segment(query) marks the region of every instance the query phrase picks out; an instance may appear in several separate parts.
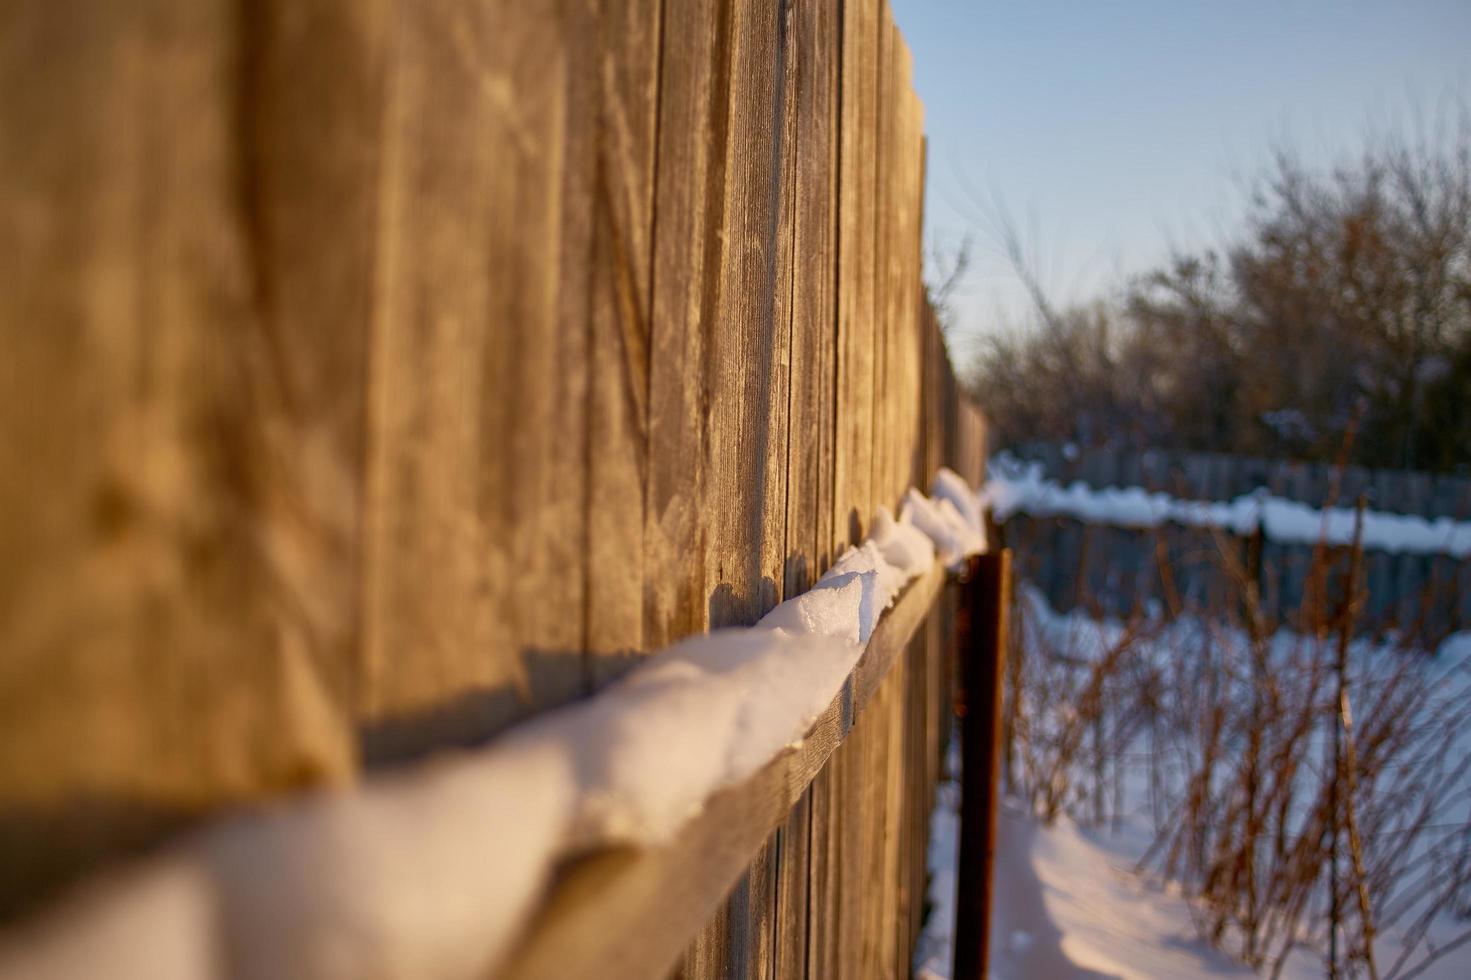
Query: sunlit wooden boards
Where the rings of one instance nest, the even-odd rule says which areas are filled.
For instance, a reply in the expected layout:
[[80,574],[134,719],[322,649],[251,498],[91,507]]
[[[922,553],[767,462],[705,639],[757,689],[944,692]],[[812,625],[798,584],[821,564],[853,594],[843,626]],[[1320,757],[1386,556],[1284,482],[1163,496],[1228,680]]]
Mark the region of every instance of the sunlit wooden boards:
[[[588,12],[547,2],[525,6],[437,0],[395,7],[387,33],[392,52],[381,84],[383,126],[370,369],[362,612],[364,669],[358,700],[372,758],[392,759],[450,741],[479,738],[536,707],[564,700],[583,691],[585,628],[586,583],[589,417],[594,398],[591,365],[608,356],[606,283],[591,272],[612,220],[594,190],[603,144],[596,124],[604,84],[588,61],[600,27]],[[623,435],[624,418],[604,412],[604,425]]]
[[644,553],[644,635],[653,648],[709,627],[706,580],[711,518],[706,477],[712,419],[708,365],[721,295],[719,270],[723,259],[727,114],[730,84],[728,0],[694,0],[670,5],[664,16],[661,48],[653,278],[649,370],[648,464],[645,492]]
[[863,535],[873,508],[874,370],[877,309],[875,298],[875,247],[877,200],[877,113],[881,7],[876,0],[854,0],[843,4],[839,130],[840,138],[837,302],[836,443],[834,490],[834,534],[840,544],[856,543]]
[[[807,2],[787,5],[785,57],[787,69],[783,118],[786,167],[782,205],[791,207],[790,395],[784,595],[804,592],[833,559],[833,508],[835,381],[839,56],[839,5]],[[772,915],[773,969],[775,976],[803,976],[807,968],[812,928],[808,912],[821,892],[813,877],[823,857],[814,853],[815,797],[825,792],[825,784],[808,788],[775,838],[776,900]]]
[[[718,277],[719,295],[707,344],[707,379],[711,417],[705,473],[708,512],[705,582],[710,627],[750,625],[781,598],[785,577],[791,363],[792,191],[788,112],[790,12],[784,5],[737,0],[725,8],[729,87],[724,119],[726,155],[722,193],[719,265],[710,272]],[[690,976],[759,976],[769,974],[776,898],[776,840],[765,843],[723,910],[696,940],[688,956]]]
[[[784,594],[803,589],[843,545],[861,536],[875,504],[894,506],[915,473],[920,450],[921,294],[918,268],[922,177],[921,119],[909,80],[909,56],[884,4],[686,5],[666,20],[661,138],[679,143],[692,174],[705,176],[698,191],[680,184],[683,168],[659,180],[655,283],[655,332],[673,326],[663,311],[695,313],[694,292],[677,279],[661,284],[665,261],[681,270],[718,262],[720,274],[712,304],[708,282],[697,331],[674,331],[652,367],[656,384],[664,371],[670,405],[693,405],[698,385],[679,381],[677,364],[703,358],[706,429],[651,418],[651,433],[665,431],[701,461],[696,480],[654,452],[647,538],[685,578],[704,551],[704,588],[650,584],[650,607],[675,627],[748,622]],[[837,952],[822,949],[844,911],[820,911],[826,895],[858,895],[858,879],[841,886],[842,863],[826,868],[827,854],[849,834],[848,861],[882,887],[866,912],[872,919],[898,900],[898,842],[885,839],[884,820],[902,804],[888,777],[899,766],[902,723],[896,715],[854,759],[881,768],[877,779],[855,769],[849,784],[870,797],[878,820],[850,818],[845,830],[823,797],[839,779],[820,779],[789,822],[765,845],[746,877],[685,957],[683,974],[764,976],[794,961],[805,930],[810,964]],[[726,99],[697,97],[705,78],[729,77]],[[785,411],[784,445],[761,449]],[[720,228],[713,243],[701,244],[700,222]],[[720,201],[699,215],[686,203],[698,195],[711,202]],[[703,513],[681,505],[686,492],[706,501]],[[848,910],[850,932],[867,928],[856,910]],[[668,226],[664,194],[678,198]],[[806,917],[791,905],[800,898],[808,904]],[[769,461],[784,448],[785,468]],[[769,532],[784,522],[784,540]]]
[[[884,2],[373,0],[251,4],[68,1],[0,10],[0,341],[0,555],[0,846],[10,899],[210,811],[488,738],[508,724],[603,686],[641,656],[697,631],[752,622],[783,597],[805,589],[886,505],[944,461],[978,475],[978,442],[918,281],[923,129],[907,51]],[[896,823],[917,719],[897,708],[814,782],[690,956],[720,972],[832,975],[851,938],[907,899]],[[899,938],[871,955],[897,964]]]
[[[0,8],[0,543],[0,907],[40,898],[49,882],[227,800],[348,777],[355,757],[352,728],[364,338],[360,330],[368,298],[357,291],[373,216],[355,209],[356,191],[373,174],[373,120],[361,116],[355,87],[376,70],[373,50],[336,65],[331,79],[305,66],[291,92],[303,112],[328,109],[307,137],[270,76],[307,59],[268,12],[242,37],[236,4],[166,0],[125,5],[75,1]],[[300,231],[327,223],[342,236],[329,255],[301,247]],[[366,5],[319,16],[347,30],[371,29],[376,10]],[[271,152],[245,153],[255,131],[273,133]]]
[[383,28],[389,54],[378,86],[382,136],[373,207],[376,218],[368,371],[358,721],[368,762],[395,760],[451,743],[483,739],[512,721],[585,693],[613,677],[645,648],[644,497],[648,472],[654,209],[661,10],[656,2],[500,4],[469,0],[393,5]]
[[583,693],[644,647],[643,511],[647,453],[654,157],[660,5],[488,2],[253,4],[155,2],[121,8],[93,1],[6,7],[0,70],[7,83],[0,171],[4,368],[0,543],[6,557],[0,623],[4,879],[17,892],[230,801],[351,778],[362,766],[486,736],[513,720]]

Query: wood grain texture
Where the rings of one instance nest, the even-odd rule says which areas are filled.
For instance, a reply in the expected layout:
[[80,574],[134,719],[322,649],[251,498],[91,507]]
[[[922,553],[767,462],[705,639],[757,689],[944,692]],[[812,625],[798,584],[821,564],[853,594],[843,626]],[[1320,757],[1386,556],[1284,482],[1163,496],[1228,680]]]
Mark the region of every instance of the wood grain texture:
[[659,646],[708,628],[710,614],[707,583],[711,531],[707,487],[712,417],[710,360],[719,301],[724,237],[725,178],[729,84],[729,0],[703,0],[669,5],[664,18],[662,54],[649,398],[649,460],[644,547],[645,586],[644,633],[650,646]]
[[812,838],[812,804],[813,788],[810,784],[791,810],[784,825],[778,830],[777,889],[774,918],[772,976],[785,978],[805,976],[809,941],[809,905],[811,897],[812,865],[810,853]]
[[[831,561],[832,411],[832,341],[835,321],[836,125],[837,10],[833,5],[809,0],[787,3],[787,94],[783,112],[785,165],[782,207],[791,209],[787,314],[790,336],[790,388],[786,474],[786,540],[783,564],[783,595],[790,596],[806,590]],[[772,911],[775,976],[802,976],[806,968],[811,868],[810,864],[811,814],[809,791],[778,833],[776,906]]]
[[719,271],[720,293],[709,350],[711,411],[721,424],[712,427],[706,476],[709,495],[718,503],[712,515],[708,579],[711,626],[751,624],[777,601],[782,577],[781,552],[785,545],[785,479],[789,325],[777,322],[778,253],[780,220],[777,191],[781,178],[780,119],[785,87],[778,14],[774,5],[738,0],[732,9],[730,39],[733,77],[742,80],[731,92],[727,126],[729,144],[741,150],[731,154],[726,167],[722,234],[726,242],[740,245],[723,249]]
[[370,727],[369,754],[388,759],[452,741],[479,738],[535,709],[562,702],[583,690],[584,623],[564,610],[582,607],[587,465],[588,282],[597,153],[585,144],[598,106],[593,66],[575,60],[579,36],[597,27],[575,6],[568,15],[551,3],[515,8],[451,0],[400,8],[387,95],[371,400],[364,638],[367,666],[360,707]]
[[[326,783],[490,736],[521,719],[599,688],[647,652],[713,627],[750,624],[783,597],[806,589],[884,505],[945,463],[980,474],[980,419],[962,396],[920,288],[921,121],[907,52],[885,0],[610,0],[253,3],[63,0],[0,10],[0,336],[9,355],[0,364],[0,811],[1,914],[9,901],[224,805]],[[899,667],[871,650],[813,742],[823,757],[728,805],[740,846],[708,826],[711,867],[672,864],[628,878],[629,916],[648,911],[646,889],[688,873],[660,944],[688,976],[863,976],[900,970],[909,941],[923,747],[938,728],[930,646]],[[569,870],[568,883],[624,881],[619,857]],[[856,707],[878,704],[848,742]],[[906,600],[884,623],[922,615]]]
[[[710,626],[750,625],[780,600],[785,575],[787,466],[790,364],[791,187],[786,190],[787,10],[783,4],[736,0],[731,7],[729,39],[732,86],[725,120],[730,152],[725,170],[722,238],[739,246],[722,249],[719,271],[719,299],[709,344],[711,414],[721,422],[711,428],[706,476],[709,495],[719,504],[713,511],[706,573]],[[732,892],[723,923],[714,923],[696,940],[686,967],[686,976],[761,976],[771,965],[761,951],[769,948],[774,907],[773,848],[761,851],[747,876]],[[714,975],[697,964],[721,963]]]
[[867,271],[873,288],[872,329],[873,344],[872,371],[873,424],[869,460],[872,506],[893,506],[895,496],[890,481],[893,465],[895,430],[893,414],[898,395],[893,390],[895,357],[896,325],[894,315],[895,283],[890,261],[895,252],[899,179],[895,105],[896,84],[893,51],[896,32],[887,0],[878,0],[876,62],[871,70],[876,80],[874,96],[874,196],[871,210],[872,262]]
[[623,672],[632,659],[645,653],[645,491],[648,476],[651,309],[661,5],[657,0],[619,0],[598,5],[595,33],[577,32],[588,43],[573,58],[597,66],[596,166],[592,196],[594,221],[589,302],[587,508],[586,577],[598,586],[587,591],[585,643],[589,693]]
[[877,73],[879,37],[878,0],[852,0],[843,5],[840,100],[838,267],[837,292],[838,306],[836,384],[836,427],[834,493],[834,536],[840,544],[858,543],[866,530],[875,500],[872,483],[874,432],[873,364],[875,319],[874,244],[876,193]]
[[[0,458],[0,880],[0,913],[37,898],[57,879],[229,802],[347,778],[354,756],[350,717],[353,537],[356,518],[354,415],[360,398],[361,320],[347,319],[297,334],[299,281],[265,297],[257,277],[284,262],[282,222],[340,217],[359,230],[363,219],[337,198],[293,219],[284,215],[291,198],[341,178],[348,185],[361,176],[352,108],[323,120],[321,158],[286,188],[275,182],[302,148],[271,89],[245,91],[246,45],[233,4],[162,0],[126,5],[71,0],[52,4],[6,4],[0,12]],[[261,159],[247,153],[240,118],[281,132],[280,156]],[[316,75],[303,78],[302,99],[319,106],[354,85],[352,63],[336,89]],[[315,275],[354,269],[361,256],[344,254],[316,265]]]
[[806,977],[838,977],[838,961],[841,949],[837,896],[841,871],[842,767],[830,760],[814,779],[810,788],[812,803],[809,860]]
[[833,342],[836,311],[836,145],[837,45],[836,12],[831,4],[805,0],[795,4],[789,50],[790,126],[789,146],[792,162],[788,185],[794,187],[790,291],[791,376],[787,476],[786,552],[785,589],[788,596],[806,589],[831,562],[833,381]]

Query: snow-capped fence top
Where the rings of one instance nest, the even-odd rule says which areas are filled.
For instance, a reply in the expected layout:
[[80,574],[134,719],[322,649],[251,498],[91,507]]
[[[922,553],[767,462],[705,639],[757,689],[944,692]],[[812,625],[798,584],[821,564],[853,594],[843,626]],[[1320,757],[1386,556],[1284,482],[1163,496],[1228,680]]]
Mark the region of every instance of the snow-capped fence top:
[[[320,980],[473,980],[487,975],[639,977],[663,973],[725,894],[733,877],[791,810],[866,708],[930,613],[945,575],[935,558],[959,561],[985,548],[974,497],[957,477],[946,486],[976,520],[939,508],[913,489],[898,520],[881,512],[862,548],[850,548],[810,590],[777,606],[755,626],[692,637],[652,656],[598,695],[524,723],[484,749],[441,755],[433,763],[373,780],[354,792],[307,797],[267,812],[226,822],[91,888],[25,928],[0,934],[0,977],[42,978],[105,974],[122,980],[316,978]],[[629,846],[647,850],[639,860],[583,861],[541,902],[558,861]],[[924,514],[939,533],[922,532],[915,516]]]
[[1471,521],[1443,517],[1431,519],[1365,507],[1360,528],[1360,514],[1355,506],[1314,507],[1277,496],[1262,488],[1228,501],[1183,499],[1164,492],[1150,492],[1136,486],[1096,489],[1080,480],[1066,486],[1043,475],[1042,463],[1021,463],[1004,453],[992,463],[984,497],[996,520],[1003,521],[1018,513],[1036,517],[1066,516],[1083,522],[1127,528],[1158,528],[1168,524],[1219,530],[1236,535],[1250,535],[1260,532],[1275,543],[1347,547],[1357,534],[1365,551],[1448,556],[1459,560],[1471,556]]
[[1000,454],[985,495],[995,517],[1006,523],[1006,542],[1017,548],[1021,575],[1038,585],[1057,609],[1082,604],[1120,616],[1157,602],[1191,601],[1206,605],[1229,593],[1238,574],[1228,571],[1231,559],[1257,582],[1259,608],[1269,621],[1298,622],[1315,594],[1317,548],[1327,546],[1320,559],[1334,566],[1344,563],[1355,532],[1357,499],[1363,495],[1364,598],[1358,627],[1366,632],[1392,628],[1435,645],[1438,637],[1471,623],[1471,482],[1456,476],[1366,470],[1228,456],[1030,446],[1019,455]]
[[1083,448],[1070,444],[1033,443],[1018,448],[1014,454],[1021,461],[1041,465],[1041,477],[1067,487],[1079,482],[1094,490],[1136,488],[1188,500],[1224,502],[1260,493],[1318,510],[1326,506],[1351,507],[1360,495],[1367,496],[1371,510],[1403,516],[1460,521],[1471,519],[1471,475],[1395,470],[1373,470],[1358,466],[1339,468],[1330,464],[1214,453],[1122,449],[1111,446]]

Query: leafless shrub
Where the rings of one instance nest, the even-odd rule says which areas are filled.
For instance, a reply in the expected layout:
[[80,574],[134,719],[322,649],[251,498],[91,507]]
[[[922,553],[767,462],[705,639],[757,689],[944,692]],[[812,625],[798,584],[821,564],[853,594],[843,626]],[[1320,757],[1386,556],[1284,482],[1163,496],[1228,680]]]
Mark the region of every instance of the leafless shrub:
[[1411,977],[1471,937],[1471,930],[1447,937],[1443,923],[1450,915],[1471,918],[1471,762],[1461,745],[1471,719],[1471,677],[1449,676],[1411,642],[1350,644],[1364,592],[1354,549],[1318,547],[1293,630],[1277,629],[1263,610],[1257,577],[1242,565],[1238,547],[1222,539],[1216,548],[1222,576],[1233,585],[1205,608],[1182,600],[1119,624],[1071,617],[1063,629],[1022,591],[1012,619],[1016,632],[1007,717],[1009,780],[1043,821],[1063,814],[1098,824],[1144,806],[1153,817],[1157,835],[1139,867],[1177,882],[1189,896],[1202,934],[1253,967],[1277,975],[1293,952],[1317,952],[1330,976]]

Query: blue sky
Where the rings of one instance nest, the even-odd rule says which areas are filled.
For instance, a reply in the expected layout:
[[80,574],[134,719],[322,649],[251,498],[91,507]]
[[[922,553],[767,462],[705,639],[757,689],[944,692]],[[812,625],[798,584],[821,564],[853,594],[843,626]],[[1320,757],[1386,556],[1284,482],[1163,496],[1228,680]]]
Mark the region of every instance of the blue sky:
[[1063,300],[1087,298],[1165,258],[1172,247],[1195,248],[1215,242],[1240,220],[1244,183],[1261,169],[1274,145],[1288,145],[1310,164],[1325,165],[1354,152],[1370,131],[1413,128],[1415,107],[1431,118],[1449,98],[1471,99],[1471,0],[1218,0],[1076,0],[890,0],[914,57],[914,84],[925,105],[928,148],[926,248],[952,249],[966,231],[976,235],[974,263],[957,299],[956,354],[967,360],[979,336],[1003,323],[1022,324],[1026,308],[1020,289],[994,244],[996,202],[1012,214],[1050,293]]

